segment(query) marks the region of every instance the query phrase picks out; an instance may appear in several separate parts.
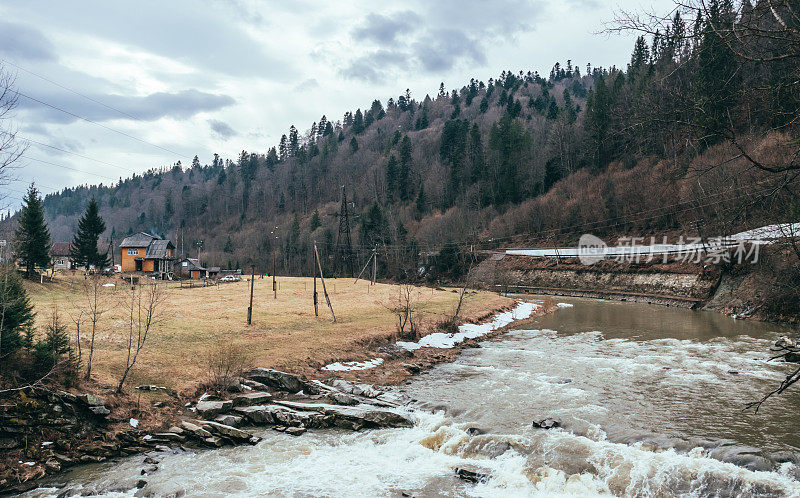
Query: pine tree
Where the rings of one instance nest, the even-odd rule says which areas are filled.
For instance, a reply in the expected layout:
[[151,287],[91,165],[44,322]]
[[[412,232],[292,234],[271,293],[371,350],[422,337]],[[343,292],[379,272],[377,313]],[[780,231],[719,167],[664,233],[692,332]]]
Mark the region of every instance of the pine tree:
[[587,100],[586,125],[588,139],[593,162],[596,168],[604,167],[608,163],[609,159],[607,141],[607,136],[609,124],[609,97],[607,88],[605,82],[605,77],[601,74],[596,80],[594,89]]
[[233,253],[233,244],[230,235],[228,235],[226,242],[224,246],[223,251],[226,253]]
[[358,152],[359,146],[357,141],[355,137],[356,136],[352,136],[350,142],[350,148],[352,153]]
[[318,209],[315,209],[310,222],[310,232],[314,232],[315,230],[321,226],[320,214],[319,213]]
[[15,233],[16,245],[16,255],[22,262],[28,278],[32,278],[36,267],[47,267],[50,262],[50,250],[51,244],[50,235],[45,222],[43,205],[37,189],[32,183],[23,201],[23,205],[19,215],[19,223]]
[[35,314],[33,307],[19,277],[16,272],[9,264],[0,269],[0,315],[2,319],[0,323],[0,371],[5,361],[6,356],[18,350],[23,345],[23,338],[20,332],[32,327]]
[[70,249],[70,256],[75,262],[76,266],[82,266],[88,271],[90,266],[101,269],[107,265],[109,260],[107,251],[103,253],[99,252],[98,247],[99,237],[105,230],[106,226],[104,221],[99,214],[99,206],[94,196],[89,202],[85,212],[78,222],[78,230],[73,239]]
[[364,118],[362,113],[360,109],[358,109],[355,114],[353,120],[352,129],[353,133],[357,135],[363,132],[365,127],[364,122]]

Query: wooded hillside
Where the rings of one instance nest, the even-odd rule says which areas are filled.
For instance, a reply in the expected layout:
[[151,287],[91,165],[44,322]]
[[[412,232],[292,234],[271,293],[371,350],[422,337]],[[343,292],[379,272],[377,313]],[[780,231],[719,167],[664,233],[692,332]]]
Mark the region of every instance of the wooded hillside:
[[488,81],[472,80],[462,87],[422,98],[406,92],[385,102],[377,100],[338,119],[322,116],[303,133],[292,125],[278,144],[263,151],[243,151],[238,158],[222,158],[157,168],[114,184],[68,188],[43,200],[54,241],[70,241],[89,198],[96,197],[108,228],[105,237],[119,241],[124,235],[144,229],[176,240],[179,252],[195,255],[199,247],[204,262],[225,267],[255,264],[266,271],[275,255],[282,272],[308,273],[315,240],[330,271],[339,271],[335,263],[342,185],[347,191],[357,265],[377,246],[385,256],[381,272],[402,277],[413,271],[419,251],[438,251],[451,242],[451,251],[520,243],[550,243],[576,237],[581,233],[646,235],[704,226],[712,235],[756,223],[787,221],[798,213],[797,194],[800,54],[798,2],[739,4],[718,0],[688,5],[667,19],[623,19],[619,27],[641,31],[625,69],[555,64],[549,75],[509,70]]

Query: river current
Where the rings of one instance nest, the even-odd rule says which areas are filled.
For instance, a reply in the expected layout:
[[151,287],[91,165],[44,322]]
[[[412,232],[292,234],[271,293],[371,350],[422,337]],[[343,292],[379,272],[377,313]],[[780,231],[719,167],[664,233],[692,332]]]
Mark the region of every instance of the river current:
[[[255,446],[159,455],[159,470],[148,476],[145,491],[155,495],[220,496],[486,496],[800,496],[800,436],[795,426],[800,389],[768,400],[757,414],[742,408],[776,386],[786,374],[787,364],[766,361],[771,343],[791,331],[776,325],[735,320],[719,314],[632,303],[560,298],[563,305],[555,312],[465,351],[453,363],[443,364],[415,377],[400,389],[416,401],[411,405],[417,420],[415,427],[350,433],[336,430],[311,431],[299,437],[264,430],[264,441]],[[144,457],[139,456],[75,470],[61,478],[58,486],[35,489],[30,496],[85,494],[134,496]],[[456,467],[487,476],[478,483],[466,482],[455,475]],[[560,427],[547,430],[532,427],[532,422],[548,418],[559,421]]]

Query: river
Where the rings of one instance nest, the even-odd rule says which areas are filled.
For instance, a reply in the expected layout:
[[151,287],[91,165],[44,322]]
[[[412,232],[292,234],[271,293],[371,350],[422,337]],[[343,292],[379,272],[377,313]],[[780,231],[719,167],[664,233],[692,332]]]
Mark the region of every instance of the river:
[[[648,496],[800,496],[800,438],[794,425],[800,387],[766,402],[757,415],[742,407],[774,387],[785,376],[786,364],[765,362],[768,347],[789,330],[776,325],[736,320],[720,314],[642,304],[559,297],[564,305],[556,312],[463,352],[454,363],[443,364],[413,379],[401,389],[415,400],[417,423],[413,428],[348,433],[334,430],[306,433],[301,438],[265,430],[264,441],[255,446],[162,455],[158,471],[146,477],[148,491],[160,496],[176,493],[191,496],[265,495],[294,496],[524,496],[591,495]],[[59,480],[67,485],[36,490],[30,496],[46,496],[95,493],[112,496],[132,496],[143,465],[141,455],[116,462],[76,469]],[[468,483],[455,476],[454,468],[464,468],[488,475],[486,482]],[[531,427],[532,421],[546,418],[560,420],[561,428],[546,430]],[[470,428],[480,429],[484,434],[468,434]]]

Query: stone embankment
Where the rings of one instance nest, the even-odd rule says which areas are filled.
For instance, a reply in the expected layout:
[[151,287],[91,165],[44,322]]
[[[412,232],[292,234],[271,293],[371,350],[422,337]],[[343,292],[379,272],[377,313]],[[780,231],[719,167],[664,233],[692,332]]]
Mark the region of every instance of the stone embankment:
[[679,262],[619,262],[606,260],[590,265],[583,265],[575,258],[554,259],[496,254],[482,262],[474,271],[474,279],[489,289],[513,293],[545,294],[630,301],[694,308],[700,306],[712,297],[720,282],[720,272],[718,267]]
[[[167,429],[151,432],[138,429],[138,421],[131,419],[126,430],[116,432],[109,429],[112,412],[102,398],[89,394],[77,395],[61,391],[54,392],[41,389],[22,391],[10,402],[3,402],[0,409],[0,449],[4,464],[0,469],[0,494],[24,492],[35,487],[37,479],[58,473],[70,466],[85,463],[95,463],[138,453],[147,453],[142,471],[143,477],[158,470],[158,453],[256,443],[262,440],[250,430],[268,428],[298,436],[311,429],[334,428],[357,431],[362,429],[412,426],[413,418],[404,407],[410,400],[390,389],[336,379],[329,385],[319,381],[307,381],[291,374],[264,368],[255,368],[233,383],[232,394],[224,396],[205,394],[195,402],[186,403],[182,416],[172,421]],[[143,490],[148,483],[145,478],[136,484]],[[17,460],[23,453],[25,460]]]

